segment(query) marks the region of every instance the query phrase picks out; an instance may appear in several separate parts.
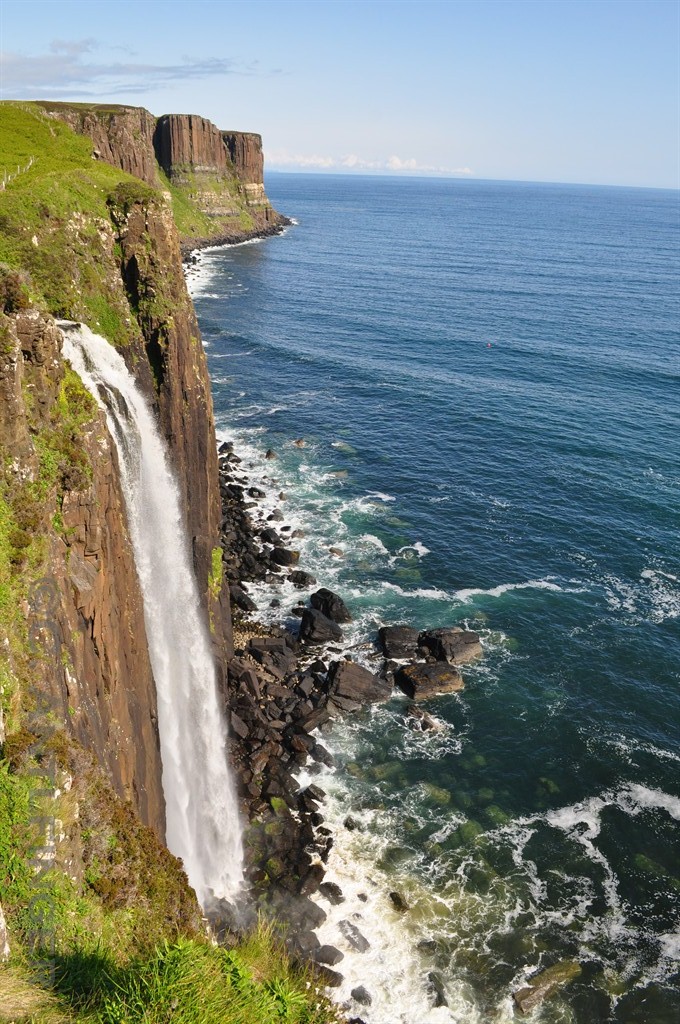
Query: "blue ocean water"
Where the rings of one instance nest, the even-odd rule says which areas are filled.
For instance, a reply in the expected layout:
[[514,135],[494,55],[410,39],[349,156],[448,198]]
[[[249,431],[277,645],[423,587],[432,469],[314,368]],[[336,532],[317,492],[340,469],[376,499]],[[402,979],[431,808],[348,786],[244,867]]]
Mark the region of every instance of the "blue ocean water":
[[[339,915],[353,913],[372,943],[371,959],[346,949],[347,1003],[370,1023],[512,1020],[511,995],[534,971],[566,959],[580,962],[582,975],[533,1015],[539,1021],[671,1023],[680,1017],[680,422],[680,263],[678,195],[667,191],[512,183],[272,174],[266,188],[275,206],[298,222],[280,238],[205,252],[192,287],[209,360],[218,426],[248,453],[247,468],[281,503],[290,525],[301,530],[301,565],[344,596],[356,614],[347,645],[370,665],[374,632],[381,623],[467,624],[482,634],[486,658],[466,672],[466,690],[428,703],[443,729],[430,737],[410,730],[401,700],[341,724],[328,738],[340,766],[324,780],[336,842],[332,866],[349,896]],[[265,615],[273,595],[286,611],[299,596],[289,585],[257,593]],[[348,990],[363,979],[375,998],[369,1009],[353,1005]],[[390,889],[405,893],[412,910],[400,917],[386,898]],[[339,946],[336,912],[330,910],[325,938]],[[433,1006],[432,973],[443,988],[448,1006]],[[350,832],[342,823],[350,812],[361,827]]]

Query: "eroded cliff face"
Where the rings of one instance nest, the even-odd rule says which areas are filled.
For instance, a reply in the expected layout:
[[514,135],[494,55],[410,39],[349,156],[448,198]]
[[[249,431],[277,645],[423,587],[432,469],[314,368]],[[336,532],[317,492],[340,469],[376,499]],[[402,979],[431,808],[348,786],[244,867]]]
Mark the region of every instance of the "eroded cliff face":
[[[191,206],[200,216],[179,225],[186,248],[223,242],[234,242],[277,231],[289,221],[272,208],[264,190],[262,140],[256,133],[222,131],[206,118],[188,114],[170,114],[156,118],[143,108],[111,105],[99,106],[80,104],[42,103],[41,107],[51,116],[64,121],[77,132],[92,139],[94,157],[135,176],[155,187],[163,186],[159,166],[172,190],[188,199]],[[180,219],[185,211],[177,207],[174,214]]]
[[[115,450],[102,417],[61,357],[61,335],[49,313],[85,323],[117,346],[157,414],[180,489],[205,617],[210,629],[220,679],[232,652],[228,591],[221,580],[219,488],[212,401],[204,351],[182,269],[179,237],[167,193],[150,187],[151,121],[136,108],[102,118],[101,112],[59,109],[59,120],[76,119],[78,131],[92,132],[116,166],[136,166],[146,183],[130,178],[94,159],[85,139],[77,139],[42,107],[7,110],[6,122],[20,140],[29,133],[44,147],[44,163],[62,161],[58,176],[40,177],[40,164],[0,195],[5,250],[27,282],[25,303],[0,318],[0,693],[10,745],[32,705],[29,689],[38,677],[45,681],[52,715],[72,740],[92,753],[119,795],[130,802],[142,821],[164,835],[164,816],[154,682],[148,655],[141,596],[127,528]],[[111,129],[108,151],[98,133]],[[0,265],[0,284],[6,285],[8,268]],[[35,200],[45,194],[39,211]]]
[[153,142],[157,119],[145,108],[123,105],[101,105],[54,103],[45,102],[40,105],[47,111],[63,120],[75,131],[90,138],[94,144],[93,157],[107,162],[157,188],[160,184]]
[[25,593],[23,610],[27,626],[26,647],[17,651],[15,667],[33,689],[39,688],[41,701],[31,700],[30,733],[41,736],[50,713],[78,743],[94,752],[119,796],[131,802],[142,821],[164,837],[165,820],[153,674],[149,661],[141,595],[128,533],[116,453],[102,413],[87,397],[61,357],[62,334],[52,320],[31,309],[3,319],[3,368],[0,377],[0,446],[16,454],[5,485],[17,518],[15,529],[30,535],[14,539],[14,544],[24,542],[25,559],[40,559],[41,564]]

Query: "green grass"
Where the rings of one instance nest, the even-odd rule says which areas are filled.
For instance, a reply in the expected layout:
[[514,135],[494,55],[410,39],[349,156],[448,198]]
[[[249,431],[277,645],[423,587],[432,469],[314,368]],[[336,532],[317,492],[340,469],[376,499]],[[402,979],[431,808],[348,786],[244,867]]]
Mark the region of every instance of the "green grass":
[[66,124],[51,118],[36,104],[0,103],[0,172],[14,173],[34,158],[30,168],[14,177],[0,193],[0,262],[29,274],[28,291],[33,304],[54,315],[81,319],[119,345],[125,343],[125,323],[130,314],[121,291],[117,265],[111,254],[106,232],[112,232],[110,203],[115,205],[123,189],[145,188],[147,197],[155,192],[108,164],[93,160],[91,141],[74,133]]

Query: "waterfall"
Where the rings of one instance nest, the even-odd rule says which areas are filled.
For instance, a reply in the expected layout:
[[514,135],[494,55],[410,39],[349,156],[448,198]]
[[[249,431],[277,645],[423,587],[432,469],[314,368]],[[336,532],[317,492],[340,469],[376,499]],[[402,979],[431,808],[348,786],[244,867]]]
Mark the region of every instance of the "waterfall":
[[178,490],[155,418],[118,352],[107,341],[84,326],[64,321],[59,324],[64,335],[63,353],[105,413],[109,429],[117,448],[129,526],[142,594],[150,658],[156,685],[168,848],[183,861],[188,878],[204,908],[210,898],[233,898],[242,880],[242,842],[236,795],[228,763],[226,725],[219,704],[211,643],[201,611]]

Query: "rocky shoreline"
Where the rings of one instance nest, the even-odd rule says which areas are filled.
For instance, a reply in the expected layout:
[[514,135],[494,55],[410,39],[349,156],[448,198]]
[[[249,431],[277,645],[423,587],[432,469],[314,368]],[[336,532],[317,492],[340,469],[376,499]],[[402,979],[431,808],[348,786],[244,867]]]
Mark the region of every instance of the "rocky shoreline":
[[[459,666],[483,654],[478,634],[456,627],[420,631],[404,625],[382,626],[376,639],[376,659],[382,655],[380,671],[372,673],[338,646],[343,640],[342,625],[353,618],[342,597],[322,587],[290,608],[280,608],[287,625],[265,625],[257,620],[257,606],[248,593],[248,584],[287,581],[306,594],[318,583],[312,574],[301,568],[294,544],[298,533],[287,523],[279,506],[266,512],[260,504],[267,494],[250,482],[248,469],[229,441],[219,447],[220,492],[222,507],[221,542],[224,574],[229,585],[233,611],[235,655],[230,665],[225,700],[231,735],[231,750],[246,829],[246,878],[252,905],[286,923],[291,951],[314,964],[324,985],[340,986],[343,976],[333,969],[344,958],[341,950],[321,944],[314,931],[326,920],[326,913],[311,897],[317,893],[334,906],[345,900],[339,886],[324,880],[333,837],[323,820],[324,791],[314,784],[301,788],[295,774],[304,768],[309,775],[334,761],[318,736],[338,716],[355,713],[370,704],[390,700],[395,687],[411,698],[405,713],[412,729],[438,729],[438,722],[417,702],[435,694],[461,690],[464,685]],[[366,941],[354,923],[343,921],[340,928],[352,948],[361,950]],[[358,1003],[371,996],[359,987],[353,995]],[[406,907],[399,893],[391,893],[394,905]]]
[[251,231],[232,231],[209,238],[201,237],[184,239],[180,247],[185,270],[190,269],[198,262],[197,254],[201,249],[240,244],[281,234],[285,229],[294,223],[291,219],[281,214],[276,214],[276,219],[274,223],[268,223]]

